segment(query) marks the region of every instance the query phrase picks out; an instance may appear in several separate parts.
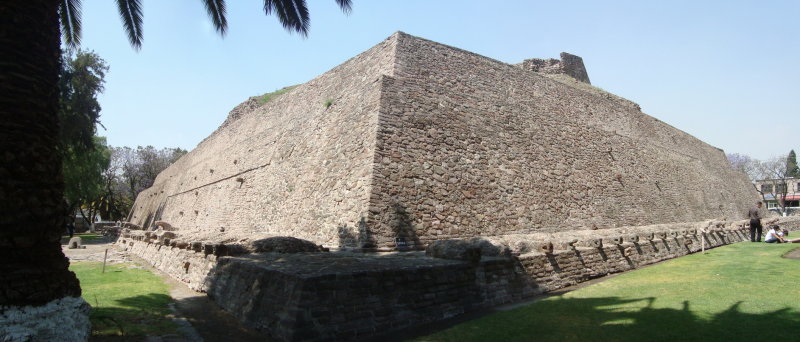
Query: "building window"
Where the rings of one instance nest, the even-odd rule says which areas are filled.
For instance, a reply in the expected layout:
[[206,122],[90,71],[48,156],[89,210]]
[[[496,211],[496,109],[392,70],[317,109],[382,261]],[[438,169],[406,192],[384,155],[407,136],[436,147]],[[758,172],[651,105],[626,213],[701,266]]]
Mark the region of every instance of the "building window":
[[786,183],[781,183],[776,185],[776,193],[785,193],[786,191]]
[[761,187],[761,192],[766,193],[771,193],[773,190],[773,185],[771,184],[762,184]]

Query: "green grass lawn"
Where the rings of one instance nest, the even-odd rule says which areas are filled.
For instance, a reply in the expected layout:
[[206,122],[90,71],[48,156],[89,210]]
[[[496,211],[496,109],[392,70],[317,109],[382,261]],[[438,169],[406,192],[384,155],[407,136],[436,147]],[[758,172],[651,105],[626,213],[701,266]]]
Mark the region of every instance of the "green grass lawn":
[[171,313],[167,305],[172,301],[168,291],[168,285],[157,276],[146,270],[138,268],[132,268],[133,264],[121,264],[107,265],[105,273],[101,273],[103,263],[93,262],[73,262],[70,266],[71,270],[75,272],[80,281],[83,292],[82,296],[93,308],[90,315],[93,336],[123,335],[127,336],[162,335],[174,333],[178,326],[167,317]]
[[[76,237],[80,237],[83,242],[84,242],[103,239],[104,237],[103,235],[94,233],[77,233],[72,236]],[[67,241],[71,238],[67,235],[63,235],[62,240]]]
[[800,341],[800,260],[781,258],[783,254],[799,246],[795,243],[782,245],[745,242],[713,249],[704,254],[697,253],[631,272],[563,295],[551,297],[519,308],[486,316],[422,338],[417,341],[700,341]]

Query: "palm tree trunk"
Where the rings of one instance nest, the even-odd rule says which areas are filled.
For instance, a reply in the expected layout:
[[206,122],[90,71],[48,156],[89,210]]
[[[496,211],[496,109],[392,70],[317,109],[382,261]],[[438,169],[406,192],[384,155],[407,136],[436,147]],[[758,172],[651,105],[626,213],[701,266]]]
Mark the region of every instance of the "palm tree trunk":
[[68,269],[68,261],[62,253],[59,240],[64,228],[65,219],[61,162],[56,149],[58,130],[57,108],[58,100],[57,83],[59,66],[60,44],[57,0],[27,0],[23,1],[2,1],[0,8],[0,305],[41,305],[66,296],[79,297],[81,292],[77,278]]

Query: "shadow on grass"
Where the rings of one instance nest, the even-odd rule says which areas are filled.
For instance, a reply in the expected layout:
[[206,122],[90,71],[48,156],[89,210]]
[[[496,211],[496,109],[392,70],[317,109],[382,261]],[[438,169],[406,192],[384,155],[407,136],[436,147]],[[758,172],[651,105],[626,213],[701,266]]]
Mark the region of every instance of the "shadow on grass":
[[416,339],[420,341],[487,341],[492,340],[515,341],[712,341],[785,341],[796,340],[800,323],[800,313],[790,308],[759,314],[746,313],[740,310],[741,302],[732,305],[724,311],[709,317],[700,317],[692,311],[690,302],[684,302],[681,309],[653,307],[654,298],[622,299],[615,297],[599,298],[564,298],[544,300],[531,305],[468,322],[449,330]]
[[266,336],[249,327],[246,327],[231,314],[223,310],[206,295],[197,295],[176,300],[175,304],[177,309],[203,338],[208,341],[234,341],[241,342],[270,341]]
[[172,299],[169,295],[151,293],[151,294],[135,296],[116,300],[113,306],[95,302],[95,298],[87,298],[93,306],[90,318],[92,325],[92,336],[100,338],[114,336],[141,337],[147,335],[157,336],[176,333],[177,326],[170,318],[171,311],[167,308]]

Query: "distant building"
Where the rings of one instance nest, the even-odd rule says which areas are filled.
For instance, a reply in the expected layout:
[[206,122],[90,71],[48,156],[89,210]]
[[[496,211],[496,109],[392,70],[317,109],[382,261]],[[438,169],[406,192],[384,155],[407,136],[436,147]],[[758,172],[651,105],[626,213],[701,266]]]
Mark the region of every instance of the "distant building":
[[773,179],[757,180],[755,183],[757,190],[762,192],[766,208],[772,211],[780,212],[780,202],[783,201],[786,209],[787,215],[796,215],[800,213],[800,178],[787,178],[783,179]]

